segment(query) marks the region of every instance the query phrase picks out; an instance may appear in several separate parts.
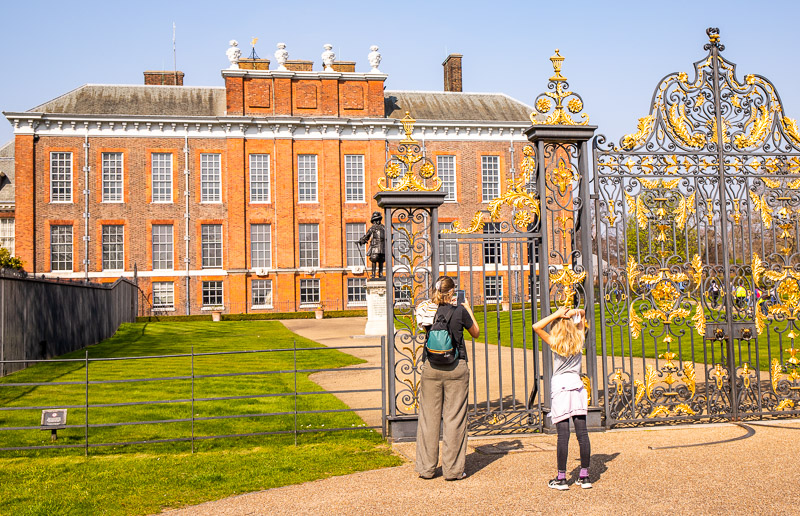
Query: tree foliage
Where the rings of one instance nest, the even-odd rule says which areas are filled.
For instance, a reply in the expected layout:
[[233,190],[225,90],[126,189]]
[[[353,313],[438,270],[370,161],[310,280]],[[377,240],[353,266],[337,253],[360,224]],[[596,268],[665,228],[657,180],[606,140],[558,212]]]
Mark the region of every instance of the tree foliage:
[[19,258],[12,256],[10,252],[5,248],[0,248],[0,268],[7,269],[19,270],[23,270],[23,262]]

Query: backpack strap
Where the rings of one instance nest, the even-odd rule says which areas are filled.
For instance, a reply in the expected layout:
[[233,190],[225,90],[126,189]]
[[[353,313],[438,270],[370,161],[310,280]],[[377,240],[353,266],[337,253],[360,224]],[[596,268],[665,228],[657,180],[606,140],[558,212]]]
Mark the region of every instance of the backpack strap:
[[438,309],[437,307],[437,312],[435,318],[434,317],[434,322],[436,322],[436,317],[438,317],[439,313],[439,309],[440,309],[444,306],[448,306],[451,308],[449,312],[445,317],[445,323],[448,330],[449,332],[449,323],[456,309],[456,307],[452,305],[448,304],[446,305],[440,305]]

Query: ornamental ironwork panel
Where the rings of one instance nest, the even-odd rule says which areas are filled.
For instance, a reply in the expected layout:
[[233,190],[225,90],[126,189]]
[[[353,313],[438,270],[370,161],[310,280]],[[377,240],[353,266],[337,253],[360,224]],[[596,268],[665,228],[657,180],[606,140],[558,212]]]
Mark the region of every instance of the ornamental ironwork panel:
[[777,90],[768,79],[752,73],[738,78],[735,64],[723,58],[718,29],[708,29],[707,56],[694,64],[693,77],[684,72],[668,74],[659,82],[652,99],[649,114],[639,119],[636,131],[613,143],[598,135],[594,141],[594,172],[596,229],[600,275],[600,330],[602,340],[605,414],[608,425],[681,420],[718,419],[780,415],[800,408],[800,378],[796,348],[800,295],[800,253],[797,246],[800,227],[800,137],[795,120],[785,116]]

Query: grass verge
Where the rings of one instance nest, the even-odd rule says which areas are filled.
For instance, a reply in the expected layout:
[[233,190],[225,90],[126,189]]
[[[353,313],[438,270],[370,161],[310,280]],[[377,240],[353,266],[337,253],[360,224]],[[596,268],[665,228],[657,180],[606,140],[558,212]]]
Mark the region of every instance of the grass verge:
[[[355,412],[297,415],[297,428],[307,431],[349,427],[352,431],[300,433],[295,447],[293,434],[198,440],[192,455],[190,442],[92,447],[86,459],[82,449],[71,449],[0,452],[0,514],[145,514],[240,493],[402,463],[376,433],[359,427],[365,424]],[[297,369],[337,368],[363,362],[359,359],[295,335],[278,322],[254,321],[250,322],[194,322],[140,323],[123,325],[114,337],[89,348],[89,358],[132,357],[187,353],[194,347],[194,353],[263,349],[284,349],[280,352],[194,356],[194,398],[206,398],[273,394],[277,396],[230,400],[195,401],[195,437],[256,432],[292,432],[295,424],[294,403],[294,374],[288,373],[196,378],[204,375],[294,370],[295,362],[294,346],[317,350],[296,352]],[[162,422],[192,417],[191,401],[150,405],[96,406],[148,401],[188,400],[191,396],[191,357],[89,362],[89,382],[113,380],[178,377],[188,378],[130,383],[89,384],[89,423],[109,426],[89,429],[89,444],[190,437],[191,422]],[[0,387],[0,407],[82,405],[69,410],[68,424],[84,425],[85,386],[77,385]],[[32,382],[82,382],[87,374],[83,362],[40,364],[0,379],[0,384]],[[297,391],[321,393],[297,397],[297,411],[348,409],[345,405],[309,379],[309,373],[297,374]],[[49,433],[36,430],[0,432],[0,447],[50,444]],[[0,427],[38,426],[40,410],[0,410]],[[57,444],[84,444],[84,427],[60,430]],[[122,425],[118,423],[152,421],[160,423]],[[84,358],[83,350],[64,357]],[[276,412],[282,415],[257,416]],[[202,419],[221,416],[226,419]]]

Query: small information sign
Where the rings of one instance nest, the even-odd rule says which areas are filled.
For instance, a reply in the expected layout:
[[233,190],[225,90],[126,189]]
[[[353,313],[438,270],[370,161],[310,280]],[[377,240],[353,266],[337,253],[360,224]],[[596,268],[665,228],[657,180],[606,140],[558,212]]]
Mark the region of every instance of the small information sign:
[[50,409],[42,411],[41,422],[41,426],[43,430],[63,429],[66,425],[67,413],[67,409]]

